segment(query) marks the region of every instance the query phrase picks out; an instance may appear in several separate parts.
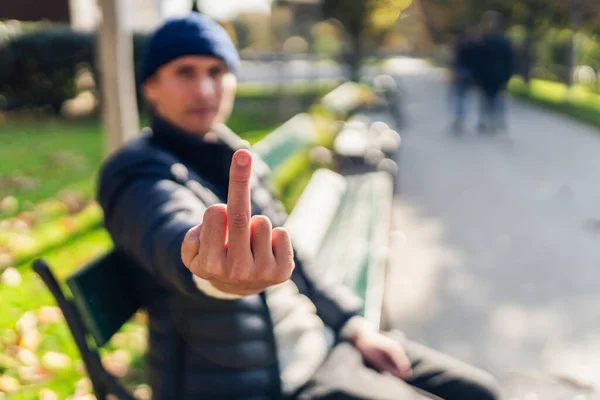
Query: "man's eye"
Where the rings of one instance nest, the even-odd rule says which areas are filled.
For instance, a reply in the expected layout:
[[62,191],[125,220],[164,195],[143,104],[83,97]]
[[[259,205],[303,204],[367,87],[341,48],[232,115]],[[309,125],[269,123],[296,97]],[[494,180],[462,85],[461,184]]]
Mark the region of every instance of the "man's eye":
[[225,73],[225,69],[222,67],[214,67],[209,70],[209,74],[212,78],[216,78],[221,76]]
[[177,70],[177,75],[180,77],[185,78],[189,78],[193,77],[193,71],[190,69],[186,68],[182,68],[182,69]]

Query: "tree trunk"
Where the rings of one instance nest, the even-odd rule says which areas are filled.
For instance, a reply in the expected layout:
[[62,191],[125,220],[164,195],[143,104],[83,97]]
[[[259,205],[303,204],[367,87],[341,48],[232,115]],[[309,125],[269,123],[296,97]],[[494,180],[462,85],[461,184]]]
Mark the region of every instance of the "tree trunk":
[[429,32],[430,37],[433,42],[437,44],[442,40],[440,31],[436,25],[433,18],[432,13],[426,0],[419,0],[418,5],[415,0],[412,2],[411,7],[420,7],[421,13],[423,17],[423,21],[426,27]]
[[575,61],[575,42],[574,38],[576,33],[572,30],[567,46],[568,46],[567,53],[568,51],[567,58],[567,62],[565,74],[565,84],[570,88],[573,84],[573,73]]
[[103,0],[99,2],[102,12],[102,21],[98,34],[99,56],[100,66],[97,70],[101,76],[102,111],[103,117],[105,144],[105,154],[108,156],[121,147],[126,141],[134,136],[139,130],[139,118],[137,104],[133,60],[133,41],[132,34],[125,26],[125,15],[123,15],[123,2],[116,0]]
[[349,28],[349,35],[351,48],[351,52],[349,56],[350,75],[350,79],[355,82],[360,82],[360,70],[362,62],[363,53],[362,42],[361,36],[363,31],[361,25],[362,24],[352,24]]
[[568,53],[566,77],[566,83],[569,88],[573,85],[573,80],[574,70],[576,66],[576,48],[575,37],[577,33],[581,27],[583,18],[582,13],[582,9],[580,0],[572,0],[571,7],[570,23],[571,27],[571,34],[568,45]]
[[533,35],[530,29],[528,29],[526,35],[522,50],[522,70],[521,70],[524,81],[528,84],[531,78],[531,71],[533,66],[533,62],[534,54],[533,55],[534,46]]
[[286,77],[286,58],[283,46],[285,40],[288,36],[288,31],[287,27],[277,23],[278,19],[274,18],[273,13],[282,11],[275,5],[272,11],[272,16],[270,22],[270,40],[271,50],[274,55],[275,62],[271,64],[275,66],[275,75],[274,77],[277,90],[277,109],[276,111],[279,119],[283,119],[286,111],[285,93]]

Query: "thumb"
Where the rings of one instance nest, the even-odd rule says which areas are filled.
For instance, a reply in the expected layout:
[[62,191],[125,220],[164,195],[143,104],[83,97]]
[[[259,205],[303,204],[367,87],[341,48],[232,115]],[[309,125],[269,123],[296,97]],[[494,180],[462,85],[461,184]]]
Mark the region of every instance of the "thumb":
[[410,377],[412,374],[412,368],[411,363],[404,351],[400,346],[394,346],[390,348],[386,355],[387,355],[397,371],[393,374],[403,379]]
[[194,258],[198,253],[200,245],[200,235],[202,228],[202,224],[200,224],[190,229],[189,229],[184,238],[181,248],[181,258],[184,265],[189,268],[191,263]]

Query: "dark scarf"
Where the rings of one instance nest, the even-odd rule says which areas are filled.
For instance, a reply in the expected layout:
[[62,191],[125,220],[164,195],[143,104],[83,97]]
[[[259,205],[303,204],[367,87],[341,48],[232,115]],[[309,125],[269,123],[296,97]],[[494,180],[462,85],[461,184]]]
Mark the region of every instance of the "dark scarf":
[[206,136],[212,139],[207,139],[187,133],[160,117],[154,116],[151,123],[152,135],[151,139],[154,144],[166,150],[182,161],[185,166],[208,181],[215,190],[219,198],[226,200],[229,182],[229,171],[233,154],[238,149],[247,147],[242,140],[225,126],[219,126]]

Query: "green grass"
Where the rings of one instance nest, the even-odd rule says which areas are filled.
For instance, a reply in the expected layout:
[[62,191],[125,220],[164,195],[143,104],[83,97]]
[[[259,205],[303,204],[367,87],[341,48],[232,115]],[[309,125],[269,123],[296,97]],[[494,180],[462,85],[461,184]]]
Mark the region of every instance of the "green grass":
[[[42,282],[38,279],[28,263],[16,267],[22,274],[23,281],[21,285],[14,287],[0,284],[0,296],[3,308],[0,314],[0,332],[15,323],[25,311],[35,310],[44,305],[53,305],[54,301]],[[63,278],[79,266],[110,248],[111,242],[107,233],[100,228],[87,233],[68,245],[44,253],[40,255],[49,262],[59,279]]]
[[[101,225],[103,216],[102,211],[96,203],[92,203],[80,212],[74,215],[66,215],[34,227],[25,234],[8,230],[0,232],[0,245],[8,249],[13,264],[19,264],[26,262],[41,253],[62,246],[67,240],[72,240],[85,233]],[[0,273],[3,271],[0,266]]]
[[0,142],[4,145],[0,146],[0,176],[5,182],[11,177],[22,176],[31,181],[31,185],[6,184],[0,186],[0,199],[11,194],[21,202],[35,202],[55,195],[61,190],[73,185],[89,192],[91,188],[90,181],[102,158],[100,126],[96,121],[80,122],[71,122],[50,119],[42,122],[10,121],[3,126],[0,132]]
[[509,85],[509,91],[517,97],[571,116],[578,119],[596,126],[600,127],[600,95],[592,92],[581,86],[575,86],[570,89],[562,83],[535,79],[531,81],[528,86],[521,78],[513,78]]

